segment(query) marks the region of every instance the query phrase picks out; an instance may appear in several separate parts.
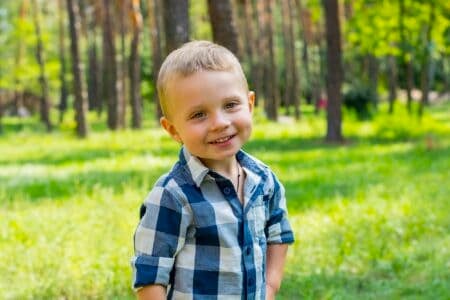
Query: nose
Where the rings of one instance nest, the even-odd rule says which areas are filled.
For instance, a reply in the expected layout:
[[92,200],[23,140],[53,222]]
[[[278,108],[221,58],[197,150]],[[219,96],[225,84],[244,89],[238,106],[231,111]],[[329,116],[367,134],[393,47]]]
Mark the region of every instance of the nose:
[[211,119],[211,123],[210,128],[212,131],[219,131],[224,129],[230,126],[231,122],[227,116],[222,112],[217,112],[219,113],[215,113]]

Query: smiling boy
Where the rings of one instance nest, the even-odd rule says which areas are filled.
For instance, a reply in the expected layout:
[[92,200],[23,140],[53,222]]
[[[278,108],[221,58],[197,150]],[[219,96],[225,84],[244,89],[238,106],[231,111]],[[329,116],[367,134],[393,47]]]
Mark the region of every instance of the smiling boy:
[[163,113],[161,124],[174,140],[182,145],[178,161],[169,172],[160,178],[144,201],[141,220],[136,230],[134,240],[135,255],[132,262],[134,276],[133,284],[139,299],[273,299],[280,286],[288,244],[295,241],[288,221],[284,188],[268,167],[241,149],[252,133],[252,117],[255,95],[248,88],[246,78],[236,57],[224,47],[205,41],[189,42],[170,54],[161,67],[158,79],[158,92]]

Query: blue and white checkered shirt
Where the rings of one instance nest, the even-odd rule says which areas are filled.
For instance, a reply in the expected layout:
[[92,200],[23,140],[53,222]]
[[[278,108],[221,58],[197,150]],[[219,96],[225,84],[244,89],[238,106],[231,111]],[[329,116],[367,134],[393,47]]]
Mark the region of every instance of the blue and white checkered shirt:
[[132,261],[134,278],[133,285],[135,289],[152,284],[160,284],[168,287],[168,299],[265,299],[265,268],[267,244],[292,243],[294,238],[287,216],[286,202],[283,187],[269,168],[243,151],[239,151],[236,157],[246,173],[244,189],[244,206],[239,200],[231,181],[204,166],[199,159],[193,156],[183,147],[180,153],[179,159],[170,172],[160,178],[145,200],[142,211],[142,217],[134,236],[135,255]]

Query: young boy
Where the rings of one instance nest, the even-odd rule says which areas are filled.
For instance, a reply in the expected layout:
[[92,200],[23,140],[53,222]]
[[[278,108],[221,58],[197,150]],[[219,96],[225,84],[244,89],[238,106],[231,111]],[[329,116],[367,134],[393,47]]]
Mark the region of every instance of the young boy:
[[170,172],[159,179],[146,199],[141,210],[142,217],[134,236],[135,256],[132,261],[134,280],[133,285],[140,299],[237,299],[273,299],[280,286],[287,247],[294,239],[288,220],[283,187],[268,167],[240,149],[250,137],[252,126],[252,114],[255,96],[248,88],[246,78],[236,57],[224,47],[205,41],[197,41],[188,43],[171,53],[162,64],[158,79],[158,92],[163,113],[161,124],[174,140],[182,144],[179,159]]

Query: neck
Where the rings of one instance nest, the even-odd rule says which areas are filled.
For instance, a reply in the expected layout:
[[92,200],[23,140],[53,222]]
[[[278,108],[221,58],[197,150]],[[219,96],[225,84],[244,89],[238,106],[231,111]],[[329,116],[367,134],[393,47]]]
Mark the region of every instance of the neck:
[[235,178],[237,175],[237,171],[236,167],[238,163],[236,157],[234,156],[228,159],[219,161],[200,159],[205,166],[214,171],[226,177],[231,178]]

